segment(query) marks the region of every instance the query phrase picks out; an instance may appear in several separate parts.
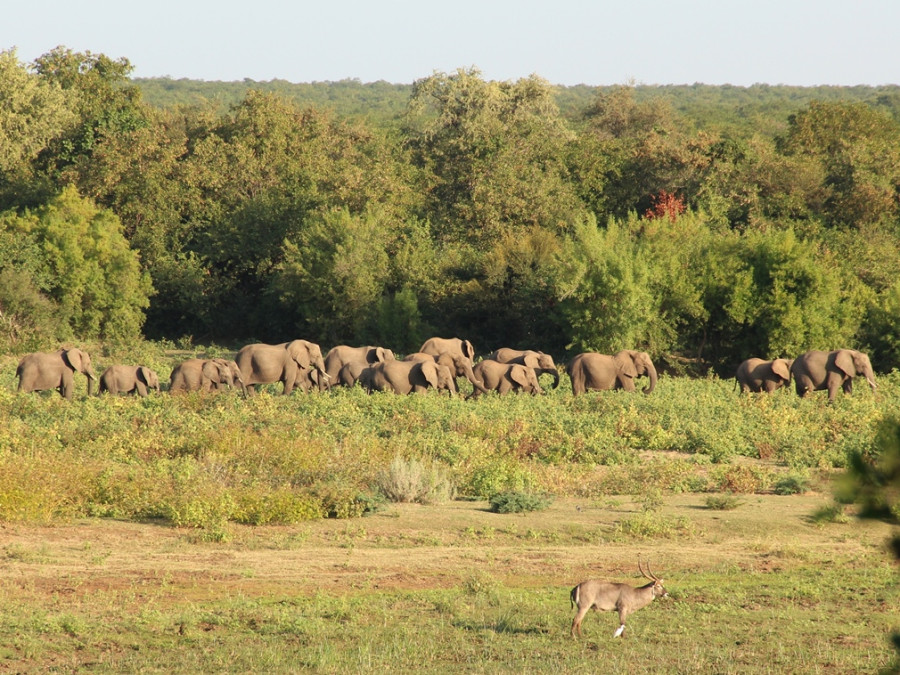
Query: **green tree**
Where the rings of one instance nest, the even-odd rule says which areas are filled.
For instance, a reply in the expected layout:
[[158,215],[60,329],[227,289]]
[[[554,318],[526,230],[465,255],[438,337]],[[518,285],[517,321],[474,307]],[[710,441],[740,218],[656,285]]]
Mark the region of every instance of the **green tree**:
[[844,227],[886,221],[896,224],[900,215],[900,124],[888,113],[863,103],[833,103],[813,102],[805,109],[789,118],[787,132],[778,139],[778,147],[785,155],[809,157],[820,165],[824,175],[821,188],[825,195],[823,215],[830,225]]
[[575,137],[560,115],[549,83],[534,76],[514,83],[485,81],[476,68],[448,74],[441,73],[416,81],[406,118],[406,136],[415,162],[424,172],[425,207],[438,235],[445,241],[466,240],[479,245],[495,241],[508,232],[536,225],[556,231],[583,213],[583,209],[566,174],[566,146]]
[[[380,304],[384,298],[394,298],[402,288],[392,288],[392,272],[391,257],[398,249],[397,239],[403,230],[395,230],[393,221],[386,212],[374,208],[358,216],[344,208],[327,211],[310,218],[305,222],[303,230],[284,242],[284,259],[272,281],[272,292],[277,295],[285,318],[289,323],[282,328],[315,338],[326,344],[335,344],[358,340],[362,336],[370,334],[385,310]],[[409,313],[413,307],[408,294],[403,294],[405,311]],[[414,322],[416,317],[410,316],[408,320]]]
[[60,137],[56,138],[44,156],[48,172],[62,185],[72,182],[76,184],[79,165],[89,161],[95,148],[106,138],[131,131],[146,125],[146,109],[141,100],[140,89],[127,79],[133,68],[127,59],[112,59],[102,54],[79,52],[60,46],[34,60],[36,71],[44,81],[60,88],[66,92],[76,118]]
[[45,80],[18,61],[16,49],[0,51],[0,210],[24,205],[23,198],[30,202],[33,197],[24,197],[36,192],[33,164],[40,153],[46,149],[52,140],[60,136],[74,120],[75,116],[69,106],[68,99],[59,85]]
[[702,164],[702,150],[684,129],[684,123],[668,102],[658,97],[638,102],[633,87],[615,87],[607,91],[601,91],[584,114],[584,123],[579,135],[575,173],[589,182],[580,186],[579,191],[598,215],[625,218],[630,211],[644,212],[652,206],[651,197],[665,191],[687,196],[692,202],[699,177],[698,166]]
[[276,294],[267,293],[290,251],[282,243],[296,242],[320,215],[332,209],[345,209],[349,215],[362,214],[371,206],[383,213],[401,218],[413,196],[384,137],[370,132],[363,126],[336,120],[329,112],[300,108],[275,95],[250,92],[240,104],[189,143],[190,154],[179,174],[190,187],[190,208],[184,217],[191,225],[184,238],[183,250],[195,253],[209,273],[204,293],[206,306],[197,314],[210,319],[195,329],[214,334],[224,325],[239,326],[250,335],[275,340],[286,337],[284,325],[277,329],[270,318],[282,309]]
[[0,222],[4,230],[32,238],[38,248],[47,272],[36,279],[41,288],[58,306],[61,317],[78,337],[114,340],[131,340],[139,336],[152,288],[149,277],[141,272],[137,253],[130,249],[118,218],[109,210],[100,210],[89,200],[80,197],[74,187],[69,187],[46,205],[20,216],[12,212],[5,213]]
[[573,235],[567,242],[563,256],[566,271],[557,290],[561,312],[567,321],[571,341],[568,346],[573,352],[590,351],[613,353],[621,349],[642,347],[647,342],[653,308],[649,269],[629,231],[613,218],[604,230],[599,228],[592,216],[574,227]]
[[791,229],[724,234],[709,240],[709,247],[697,261],[704,284],[703,300],[708,317],[693,341],[698,345],[698,356],[712,357],[724,373],[731,374],[738,363],[751,356],[770,358],[795,355],[810,349],[826,349],[854,344],[867,303],[867,293],[842,266],[835,256],[819,247],[816,242],[798,239]]

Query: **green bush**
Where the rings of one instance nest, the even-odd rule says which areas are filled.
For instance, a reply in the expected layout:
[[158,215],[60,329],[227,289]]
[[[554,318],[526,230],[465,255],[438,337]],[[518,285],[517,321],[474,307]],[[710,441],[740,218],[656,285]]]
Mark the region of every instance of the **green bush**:
[[491,496],[489,500],[491,511],[498,513],[520,513],[543,510],[549,507],[553,500],[551,496],[532,493],[515,491],[509,491],[496,494]]
[[725,494],[723,495],[711,495],[706,498],[706,507],[713,510],[734,510],[744,503],[732,494]]
[[235,521],[242,523],[257,525],[270,524],[292,524],[308,520],[320,519],[323,515],[321,501],[313,496],[301,493],[289,488],[282,488],[270,492],[261,494],[255,491],[248,491],[238,495]]
[[809,489],[809,479],[805,476],[794,474],[783,477],[777,480],[774,485],[773,490],[777,495],[788,495],[799,494],[805,492]]

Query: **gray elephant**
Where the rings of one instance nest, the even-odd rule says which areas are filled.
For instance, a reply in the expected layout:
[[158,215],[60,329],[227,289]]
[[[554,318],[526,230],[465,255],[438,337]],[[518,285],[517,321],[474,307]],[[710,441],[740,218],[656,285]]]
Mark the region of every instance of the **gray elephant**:
[[870,360],[866,354],[855,350],[842,349],[829,352],[815,350],[806,352],[795,359],[791,367],[797,394],[803,397],[809,392],[827,389],[829,403],[834,400],[839,387],[848,395],[852,393],[852,378],[859,376],[864,376],[873,391],[877,388]]
[[346,387],[352,387],[356,385],[363,370],[375,364],[369,364],[357,362],[351,362],[343,366],[339,372],[335,384]]
[[772,360],[765,360],[757,358],[751,358],[742,362],[735,373],[736,381],[740,386],[742,392],[752,392],[756,393],[765,392],[770,393],[790,383],[791,375],[790,369],[794,360],[780,358]]
[[523,365],[533,369],[538,377],[544,374],[549,374],[554,377],[553,388],[557,389],[560,379],[560,375],[552,356],[540,351],[530,350],[517,350],[509,348],[500,348],[493,353],[487,358],[502,363],[513,363]]
[[34,353],[25,355],[19,362],[16,373],[19,380],[17,391],[28,392],[58,389],[60,394],[68,400],[72,400],[74,393],[74,372],[83,373],[88,378],[87,387],[88,397],[92,392],[92,384],[96,377],[92,368],[92,364],[89,354],[79,349],[73,348],[60,350],[50,353]]
[[144,366],[113,365],[109,367],[101,374],[99,382],[99,393],[108,392],[113,395],[135,393],[142,397],[148,396],[150,390],[160,391],[160,385],[157,373],[153,370]]
[[294,340],[290,342],[273,345],[257,343],[244,346],[237,354],[235,360],[242,374],[248,393],[253,393],[256,385],[277,382],[283,382],[283,394],[287,395],[291,393],[295,385],[300,385],[300,378],[305,375],[305,371],[313,367],[318,373],[318,385],[320,389],[327,388],[330,379],[325,370],[324,360],[319,345],[305,340]]
[[655,388],[657,381],[657,372],[652,361],[647,353],[633,350],[622,350],[611,356],[592,352],[579,354],[569,363],[568,370],[572,383],[573,395],[581,394],[588,390],[600,390],[623,389],[627,391],[636,391],[634,380],[637,376],[647,375],[650,383],[641,391],[649,395]]
[[341,369],[349,365],[354,366],[353,370],[357,375],[364,367],[373,364],[395,359],[394,353],[389,349],[377,346],[352,347],[344,345],[340,345],[331,349],[324,358],[325,368],[332,384],[341,384],[339,377]]
[[[543,393],[538,381],[536,371],[530,367],[514,363],[503,363],[490,359],[486,359],[476,364],[474,370],[476,375],[483,383],[486,389],[497,391],[500,395],[513,391],[517,393],[523,392],[535,395]],[[476,389],[468,398],[476,398],[480,392]]]
[[423,393],[430,387],[440,390],[447,390],[452,396],[454,384],[453,375],[449,369],[432,361],[402,361],[394,360],[368,366],[359,374],[358,383],[370,393],[374,391],[391,391],[398,394]]
[[221,358],[209,359],[194,358],[183,361],[174,368],[170,376],[169,392],[173,394],[197,391],[207,392],[234,386],[236,382],[246,394],[242,374],[235,361],[229,361]]
[[464,377],[472,384],[474,388],[486,393],[482,384],[474,374],[473,370],[475,353],[473,345],[470,341],[457,338],[443,338],[433,337],[426,341],[417,353],[408,355],[405,360],[420,360],[426,354],[433,357],[449,367],[454,373],[454,377]]

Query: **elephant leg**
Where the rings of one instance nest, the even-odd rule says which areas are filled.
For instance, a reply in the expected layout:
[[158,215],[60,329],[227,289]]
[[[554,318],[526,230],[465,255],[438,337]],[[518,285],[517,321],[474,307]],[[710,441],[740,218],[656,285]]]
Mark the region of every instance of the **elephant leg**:
[[633,378],[629,377],[623,377],[618,379],[620,386],[620,388],[626,391],[635,393],[636,389]]
[[68,374],[68,376],[64,375],[59,390],[61,395],[67,400],[72,400],[74,393],[74,380],[71,374]]
[[852,387],[853,389],[852,379],[847,378],[843,384],[843,392],[847,395],[852,394]]
[[139,396],[143,397],[147,397],[149,392],[146,386],[141,382],[136,382],[136,390]]

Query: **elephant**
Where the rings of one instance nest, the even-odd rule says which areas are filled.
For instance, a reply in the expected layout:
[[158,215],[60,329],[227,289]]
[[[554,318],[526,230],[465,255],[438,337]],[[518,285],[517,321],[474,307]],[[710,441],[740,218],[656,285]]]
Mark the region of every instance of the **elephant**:
[[16,375],[19,379],[17,391],[28,392],[58,389],[60,394],[68,400],[72,400],[74,393],[74,375],[76,371],[88,377],[87,388],[88,397],[92,392],[92,383],[96,379],[89,354],[79,349],[73,348],[60,350],[50,353],[33,353],[25,355],[18,364]]
[[454,376],[448,368],[433,361],[404,361],[394,360],[371,365],[363,369],[359,375],[358,382],[370,393],[374,391],[391,391],[398,394],[424,393],[429,386],[439,390],[447,390],[452,396],[454,384]]
[[649,384],[641,391],[649,395],[655,388],[657,381],[657,372],[648,354],[632,350],[622,350],[611,356],[597,353],[582,353],[573,358],[567,367],[572,383],[573,395],[578,395],[590,389],[597,390],[623,389],[627,391],[635,391],[634,378],[646,374],[649,378]]
[[256,384],[283,382],[283,395],[291,394],[295,384],[303,387],[299,381],[307,369],[314,368],[318,373],[318,385],[320,390],[327,387],[330,379],[326,371],[323,357],[319,345],[305,340],[299,340],[273,345],[258,343],[243,346],[236,355],[235,360],[242,374],[248,393],[253,394]]
[[339,372],[337,378],[337,384],[346,387],[352,387],[356,385],[363,370],[375,364],[368,364],[364,362],[352,362],[344,365]]
[[815,350],[806,352],[795,359],[790,370],[793,375],[797,394],[802,397],[811,391],[828,390],[828,401],[832,403],[840,386],[847,395],[852,394],[852,378],[863,375],[874,392],[877,387],[869,357],[864,353],[846,348],[829,352]]
[[538,377],[544,374],[550,374],[554,377],[553,385],[553,389],[557,388],[559,384],[560,378],[559,372],[551,356],[540,351],[528,350],[516,350],[508,348],[502,348],[495,351],[487,358],[502,363],[513,363],[523,365],[533,369]]
[[237,382],[246,395],[246,390],[242,374],[235,361],[229,361],[221,358],[211,359],[204,359],[194,358],[182,362],[175,367],[170,376],[169,392],[173,394],[184,392],[200,391],[207,392],[233,386]]
[[736,383],[740,385],[742,392],[752,392],[756,393],[765,392],[770,393],[790,383],[791,375],[790,369],[794,359],[779,358],[770,361],[757,358],[751,358],[742,362],[736,372]]
[[[421,359],[424,354],[437,358],[442,357],[442,362],[450,368],[455,373],[454,377],[464,377],[477,389],[483,393],[487,392],[473,372],[475,352],[471,341],[455,338],[443,338],[433,337],[426,341],[417,353],[406,356],[406,360]],[[453,361],[451,366],[448,360]]]
[[344,345],[340,345],[331,349],[324,358],[325,368],[331,383],[340,383],[339,376],[341,370],[344,366],[352,364],[359,366],[356,370],[357,374],[365,367],[369,365],[395,359],[394,353],[389,349],[382,347],[369,346],[359,347],[352,347]]
[[121,393],[135,393],[142,397],[148,396],[149,390],[154,389],[159,393],[160,385],[157,373],[153,370],[144,366],[113,365],[109,367],[101,374],[99,382],[99,393],[108,392],[113,395],[117,395]]
[[[497,391],[500,395],[513,391],[517,393],[526,392],[535,395],[543,393],[538,381],[537,374],[533,368],[518,363],[503,363],[490,359],[486,359],[476,364],[474,369],[476,376],[480,378],[487,389]],[[476,398],[479,394],[479,390],[474,390],[468,398]]]

